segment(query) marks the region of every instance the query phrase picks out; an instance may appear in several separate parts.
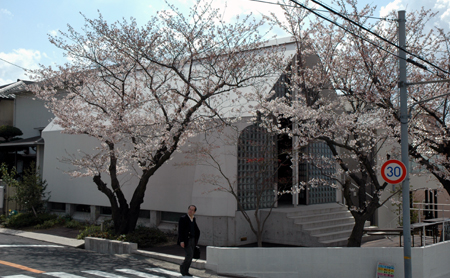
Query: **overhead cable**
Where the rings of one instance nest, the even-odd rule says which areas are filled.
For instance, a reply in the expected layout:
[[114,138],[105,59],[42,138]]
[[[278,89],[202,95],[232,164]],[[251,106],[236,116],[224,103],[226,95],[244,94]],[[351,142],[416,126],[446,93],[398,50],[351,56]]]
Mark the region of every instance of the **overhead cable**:
[[[404,59],[405,58],[403,58],[392,52],[384,48],[372,41],[366,38],[354,33],[350,30],[334,21],[318,13],[314,10],[302,4],[296,2],[296,4],[305,9],[309,11],[319,17],[335,25],[340,28],[356,37],[357,37],[369,43],[385,52],[394,56],[400,59]],[[428,71],[433,74],[435,73],[431,71],[422,65],[421,65],[416,62],[412,64],[416,65],[420,65],[420,67]],[[407,62],[409,62],[408,59],[405,59]]]
[[[295,6],[278,3],[271,2],[267,1],[259,0],[248,0],[254,2],[258,2],[262,3],[275,5],[287,7],[297,7]],[[397,19],[393,19],[377,17],[369,16],[359,16],[362,18],[366,18],[382,20],[391,21],[397,21]],[[311,9],[313,10],[323,12],[328,12],[324,10]]]
[[[365,27],[344,15],[336,11],[324,4],[316,0],[311,0],[312,2],[317,4],[338,16],[343,18],[344,19],[375,36],[380,39],[389,44],[395,47],[404,51],[408,54],[420,60],[441,71],[447,74],[450,74],[450,72],[444,70],[430,62],[415,54],[406,50],[377,34],[371,31]],[[290,1],[295,3],[300,6],[305,7],[305,6],[299,3],[295,0],[290,0]]]
[[1,60],[12,65],[20,68],[24,70],[29,70],[27,69],[15,64],[5,60],[1,58],[0,59]]

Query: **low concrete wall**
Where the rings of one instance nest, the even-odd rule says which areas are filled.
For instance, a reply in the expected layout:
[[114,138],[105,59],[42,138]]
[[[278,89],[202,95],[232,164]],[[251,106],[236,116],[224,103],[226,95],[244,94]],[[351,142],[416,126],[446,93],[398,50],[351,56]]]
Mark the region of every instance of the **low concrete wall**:
[[135,243],[125,242],[113,240],[101,239],[103,238],[85,237],[85,249],[101,253],[108,254],[130,254],[137,251],[137,244]]
[[[394,247],[348,248],[344,247],[316,248],[240,248],[208,247],[206,268],[218,274],[248,277],[280,278],[321,277],[345,278],[350,277],[375,277],[378,262],[394,265],[395,277],[404,277],[404,269],[403,248]],[[423,247],[412,248],[412,268],[413,278],[439,278],[450,277],[450,242],[446,242]]]

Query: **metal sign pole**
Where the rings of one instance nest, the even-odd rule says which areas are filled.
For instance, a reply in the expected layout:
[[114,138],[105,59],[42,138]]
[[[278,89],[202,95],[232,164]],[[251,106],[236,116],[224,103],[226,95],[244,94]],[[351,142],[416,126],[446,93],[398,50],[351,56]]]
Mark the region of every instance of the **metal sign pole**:
[[405,166],[407,171],[405,179],[402,185],[403,218],[404,253],[404,268],[405,278],[412,278],[411,247],[410,215],[409,176],[409,163],[408,140],[408,109],[407,105],[406,58],[406,54],[404,50],[406,47],[406,30],[405,25],[406,22],[405,11],[398,11],[399,31],[398,35],[399,43],[399,66],[400,70],[399,72],[400,76],[399,80],[400,94],[400,109],[401,131],[401,151],[402,161]]

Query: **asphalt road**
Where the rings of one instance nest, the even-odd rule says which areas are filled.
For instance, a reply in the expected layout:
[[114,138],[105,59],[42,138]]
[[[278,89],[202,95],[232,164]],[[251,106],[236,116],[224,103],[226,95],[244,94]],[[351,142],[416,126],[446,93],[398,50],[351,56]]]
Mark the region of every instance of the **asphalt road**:
[[51,277],[68,278],[97,278],[101,277],[110,278],[138,278],[181,277],[177,270],[177,266],[161,263],[151,264],[148,260],[136,258],[131,256],[125,256],[107,255],[81,249],[63,246],[26,238],[10,235],[0,234],[0,278],[47,278]]

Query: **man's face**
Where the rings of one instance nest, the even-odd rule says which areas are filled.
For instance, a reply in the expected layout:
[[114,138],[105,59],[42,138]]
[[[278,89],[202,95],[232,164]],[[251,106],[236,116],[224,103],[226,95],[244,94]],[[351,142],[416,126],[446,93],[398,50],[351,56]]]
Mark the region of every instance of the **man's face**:
[[188,211],[188,215],[191,217],[193,217],[196,211],[194,210],[196,210],[194,206],[189,206]]

